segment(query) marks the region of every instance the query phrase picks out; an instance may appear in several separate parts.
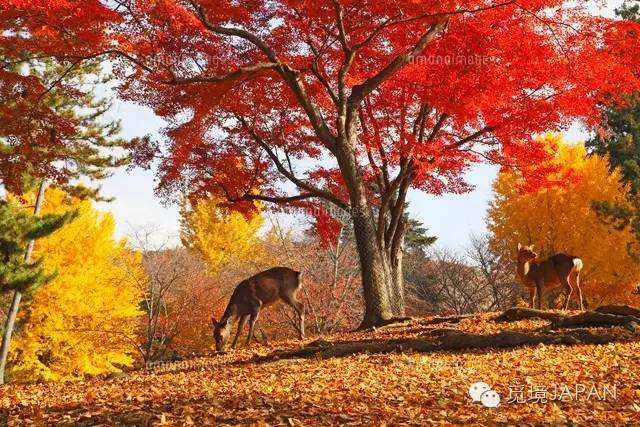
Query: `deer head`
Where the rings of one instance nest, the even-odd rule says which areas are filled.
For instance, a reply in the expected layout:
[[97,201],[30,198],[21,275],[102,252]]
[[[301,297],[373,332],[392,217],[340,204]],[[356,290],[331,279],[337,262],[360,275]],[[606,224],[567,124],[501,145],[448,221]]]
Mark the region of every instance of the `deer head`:
[[524,263],[529,262],[537,258],[538,254],[534,250],[534,245],[525,246],[518,243],[518,253],[517,257],[518,263]]
[[212,325],[213,337],[215,341],[216,349],[218,352],[223,351],[225,345],[228,339],[230,334],[229,322],[227,319],[226,321],[222,320],[219,322],[212,317]]

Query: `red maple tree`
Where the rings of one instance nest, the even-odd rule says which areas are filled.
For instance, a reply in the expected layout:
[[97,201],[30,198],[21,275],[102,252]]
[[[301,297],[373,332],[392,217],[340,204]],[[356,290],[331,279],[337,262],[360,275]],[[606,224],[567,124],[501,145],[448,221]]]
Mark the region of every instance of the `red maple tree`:
[[232,208],[250,213],[254,200],[304,207],[319,201],[347,213],[352,223],[361,264],[365,313],[362,326],[379,325],[403,314],[401,263],[407,191],[411,188],[437,193],[467,189],[460,176],[471,163],[487,158],[498,162],[510,157],[516,165],[536,162],[543,154],[530,137],[536,132],[565,128],[577,120],[594,127],[604,105],[623,102],[623,95],[639,89],[638,24],[591,15],[585,3],[569,4],[561,0],[433,0],[411,1],[333,0],[230,1],[226,0],[120,0],[110,3],[65,1],[92,10],[111,21],[107,41],[96,36],[95,48],[62,48],[77,56],[112,55],[124,84],[120,90],[124,97],[150,107],[169,123],[166,131],[167,153],[160,170],[160,190],[166,194],[186,189],[195,197],[226,195]]

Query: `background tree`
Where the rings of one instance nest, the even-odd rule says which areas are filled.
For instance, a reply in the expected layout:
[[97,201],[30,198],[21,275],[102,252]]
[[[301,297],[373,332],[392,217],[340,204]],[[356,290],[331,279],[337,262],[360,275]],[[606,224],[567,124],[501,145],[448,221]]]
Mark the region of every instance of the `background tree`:
[[214,275],[208,274],[209,268],[198,252],[183,248],[175,248],[167,243],[159,245],[152,243],[153,237],[157,236],[159,230],[150,227],[136,230],[133,244],[143,255],[142,265],[146,273],[142,278],[140,288],[144,290],[142,304],[144,314],[141,318],[139,350],[145,362],[152,362],[171,358],[177,353],[183,355],[190,352],[200,352],[208,349],[211,345],[211,315],[224,303],[223,294],[226,290]]
[[184,204],[181,213],[181,239],[184,246],[195,250],[201,254],[212,273],[222,268],[232,260],[236,262],[243,262],[253,257],[259,257],[260,248],[258,234],[264,222],[262,216],[258,214],[248,218],[238,212],[232,211],[225,207],[223,201],[212,199],[204,199],[196,201],[192,209],[188,204]]
[[61,215],[48,215],[40,217],[29,214],[24,208],[12,201],[0,201],[0,295],[17,290],[23,293],[27,293],[52,280],[55,275],[47,274],[44,270],[41,259],[35,262],[30,262],[25,259],[31,242],[48,236],[60,228],[73,217],[73,213],[65,213]]
[[438,249],[432,252],[429,263],[430,279],[427,283],[432,287],[433,301],[436,305],[436,313],[458,315],[484,311],[488,308],[486,302],[488,301],[486,284],[482,281],[478,270],[467,263],[463,255],[450,250]]
[[505,310],[516,305],[521,298],[523,290],[521,286],[516,280],[515,273],[516,269],[516,265],[512,257],[500,253],[492,243],[490,235],[484,236],[471,236],[469,246],[466,252],[470,264],[476,268],[480,275],[480,279],[485,285],[488,303],[482,304],[489,311]]
[[[40,217],[40,212],[44,201],[45,183],[42,182],[35,197],[35,205],[33,209],[33,215],[18,211],[16,206],[12,206],[12,202],[0,201],[3,208],[2,216],[3,228],[2,252],[3,258],[0,262],[0,269],[3,283],[0,287],[0,297],[8,290],[12,291],[13,295],[6,314],[6,321],[2,330],[2,341],[0,347],[0,386],[5,380],[5,371],[9,347],[21,299],[24,292],[35,289],[40,285],[50,280],[53,276],[44,276],[40,265],[42,260],[33,263],[32,254],[36,239],[49,234],[64,225],[71,217],[70,213]],[[30,241],[20,241],[27,237],[31,237]]]
[[596,155],[587,156],[583,144],[568,145],[560,134],[548,134],[541,139],[550,147],[558,147],[558,154],[551,162],[557,169],[557,174],[573,177],[553,187],[528,192],[523,190],[521,176],[515,172],[501,172],[494,185],[495,197],[490,206],[488,218],[494,246],[501,256],[513,259],[518,242],[535,245],[541,256],[546,257],[558,252],[564,252],[582,257],[585,267],[581,276],[584,292],[591,305],[611,302],[632,303],[635,297],[631,291],[640,279],[640,265],[626,252],[626,247],[635,238],[629,230],[616,230],[603,223],[591,206],[594,199],[621,205],[627,204],[628,190],[619,182],[620,174],[617,170],[611,173],[607,159]]
[[[606,220],[618,229],[629,228],[635,234],[636,239],[628,249],[633,256],[640,259],[640,198],[638,197],[640,189],[640,95],[636,94],[629,97],[629,105],[623,108],[610,108],[606,110],[602,129],[591,139],[586,144],[590,151],[601,156],[608,156],[611,169],[620,171],[622,181],[629,186],[629,203],[622,204],[615,204],[600,200],[594,202],[594,207],[602,216]],[[618,15],[625,19],[640,21],[640,5],[639,1],[627,2],[617,11]],[[639,38],[640,34],[636,34]]]
[[466,249],[458,252],[440,248],[430,248],[422,253],[407,257],[410,267],[407,272],[408,294],[408,307],[413,315],[423,316],[428,315],[438,315],[443,313],[456,314],[465,314],[486,311],[495,311],[516,305],[520,296],[520,288],[514,281],[515,267],[508,257],[501,256],[492,247],[488,236],[471,236],[470,243]]
[[117,130],[117,124],[104,118],[102,114],[108,107],[109,101],[96,96],[93,90],[107,75],[100,70],[98,61],[80,61],[77,55],[87,49],[108,45],[110,36],[104,28],[116,15],[96,2],[89,4],[81,1],[43,3],[8,0],[0,5],[0,185],[17,194],[22,193],[25,175],[29,175],[37,180],[48,179],[60,185],[68,184],[79,175],[101,175],[100,170],[91,166],[104,166],[107,161],[119,162],[116,157],[106,156],[103,149],[117,145],[125,145],[124,141],[112,138]]
[[25,179],[36,182],[45,179],[71,193],[85,197],[98,197],[97,189],[77,185],[79,177],[97,181],[106,178],[110,169],[128,164],[131,159],[128,153],[140,140],[126,140],[119,136],[121,130],[119,121],[108,118],[105,114],[111,107],[113,98],[98,96],[100,92],[105,92],[113,78],[97,61],[81,62],[57,61],[53,59],[25,60],[19,63],[20,77],[37,82],[39,88],[27,87],[20,79],[0,85],[0,99],[4,107],[0,110],[0,182],[7,190],[18,194],[24,191]]
[[114,239],[114,220],[112,216],[95,211],[90,201],[81,201],[56,188],[47,191],[47,200],[43,208],[45,214],[59,215],[70,210],[78,210],[76,220],[49,237],[37,241],[35,256],[44,255],[43,266],[47,273],[59,272],[52,281],[42,286],[26,306],[19,319],[21,327],[12,345],[9,375],[16,380],[65,380],[117,371],[123,366],[131,366],[135,352],[137,317],[143,314],[138,309],[142,291],[137,284],[142,281],[143,272],[140,255],[129,250],[125,241]]
[[[357,321],[362,314],[363,307],[359,281],[359,268],[354,236],[349,219],[342,215],[335,218],[326,211],[316,213],[301,239],[290,229],[285,229],[276,221],[272,221],[272,227],[264,242],[269,253],[278,253],[286,262],[296,266],[303,272],[300,296],[305,306],[306,314],[307,332],[320,334],[352,329],[357,326]],[[289,311],[283,308],[281,317],[285,317],[293,328],[298,328],[296,317]]]

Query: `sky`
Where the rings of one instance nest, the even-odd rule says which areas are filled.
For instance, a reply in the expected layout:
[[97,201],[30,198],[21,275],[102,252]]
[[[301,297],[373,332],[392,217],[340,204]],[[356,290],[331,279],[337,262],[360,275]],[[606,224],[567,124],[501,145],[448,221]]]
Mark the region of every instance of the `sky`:
[[[431,234],[438,237],[438,245],[455,250],[462,250],[467,244],[471,234],[480,235],[486,233],[486,211],[492,196],[491,186],[497,172],[497,167],[489,165],[479,165],[468,171],[467,180],[475,189],[467,194],[435,196],[412,190],[409,194],[409,214],[428,227]],[[116,219],[118,235],[123,237],[134,235],[142,230],[153,231],[152,241],[157,245],[178,245],[179,214],[177,206],[167,206],[155,194],[155,171],[136,170],[118,170],[109,178],[102,183],[103,195],[116,198],[113,202],[100,204],[100,209],[112,211]],[[157,134],[164,122],[149,109],[131,103],[117,101],[111,112],[112,117],[122,120],[123,136],[128,137],[142,136],[146,134]],[[567,133],[568,140],[576,142],[584,140],[587,136],[586,130],[576,126]],[[620,6],[621,0],[605,1],[606,7],[604,14],[610,15],[613,9]]]

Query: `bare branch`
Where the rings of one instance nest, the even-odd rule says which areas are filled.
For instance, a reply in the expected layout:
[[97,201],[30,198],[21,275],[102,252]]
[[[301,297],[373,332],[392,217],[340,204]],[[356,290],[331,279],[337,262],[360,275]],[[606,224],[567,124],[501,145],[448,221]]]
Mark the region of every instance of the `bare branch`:
[[169,84],[179,84],[206,83],[213,83],[227,81],[236,79],[245,75],[251,75],[263,70],[274,69],[279,65],[275,63],[262,62],[251,66],[241,67],[234,71],[224,75],[214,76],[199,76],[184,78],[173,77],[163,82]]

